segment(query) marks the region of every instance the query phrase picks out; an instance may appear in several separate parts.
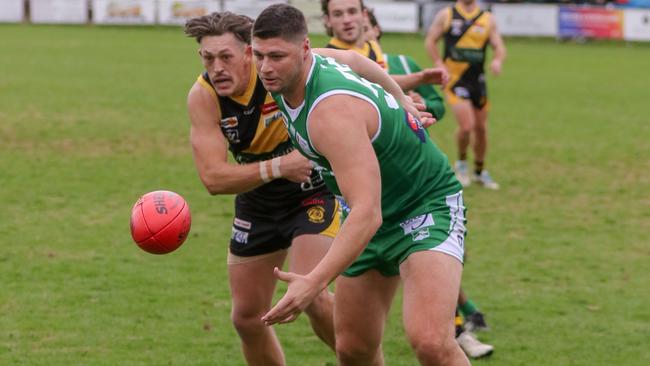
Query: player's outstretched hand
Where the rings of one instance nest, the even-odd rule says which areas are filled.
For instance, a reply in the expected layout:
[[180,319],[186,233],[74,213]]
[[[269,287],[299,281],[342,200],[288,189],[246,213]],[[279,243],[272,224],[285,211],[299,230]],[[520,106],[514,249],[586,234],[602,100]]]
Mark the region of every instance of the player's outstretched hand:
[[437,68],[427,68],[420,71],[421,84],[437,84],[445,86],[449,79],[449,74],[445,68],[439,67]]
[[409,113],[416,117],[420,121],[424,128],[426,128],[432,125],[437,122],[437,121],[430,112],[426,112],[426,105],[422,102],[415,102],[412,96],[406,95],[404,99],[400,101],[404,109]]
[[277,303],[277,304],[262,317],[264,324],[268,326],[278,323],[287,323],[296,319],[300,314],[314,299],[322,290],[318,285],[310,281],[308,277],[289,272],[280,271],[277,267],[274,270],[274,275],[279,279],[288,283],[288,287],[286,293]]
[[312,172],[312,165],[310,161],[303,156],[296,150],[295,150],[290,153],[281,157],[280,168],[281,177],[296,183],[308,182]]

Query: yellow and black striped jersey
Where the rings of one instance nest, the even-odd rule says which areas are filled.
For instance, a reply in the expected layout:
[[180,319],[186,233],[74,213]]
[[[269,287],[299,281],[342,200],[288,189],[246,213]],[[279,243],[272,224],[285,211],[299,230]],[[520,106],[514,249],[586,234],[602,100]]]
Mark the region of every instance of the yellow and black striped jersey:
[[375,41],[369,41],[365,42],[363,47],[359,48],[340,40],[336,37],[332,37],[326,46],[326,48],[329,48],[345,50],[352,50],[374,61],[381,66],[384,70],[388,70],[388,66],[384,58],[384,55],[379,44]]
[[[214,96],[221,112],[220,128],[228,141],[229,149],[238,163],[243,164],[266,160],[285,155],[294,150],[293,146],[287,132],[281,112],[271,95],[267,92],[253,67],[249,83],[244,94],[234,97],[219,97],[206,72],[200,75],[197,80],[199,84]],[[326,188],[318,172],[314,170],[311,177],[311,182],[299,184],[283,179],[276,179],[248,192],[238,194],[237,198],[238,202],[243,200],[258,207],[266,209],[272,209],[295,206],[305,198]]]
[[483,64],[485,57],[485,52],[489,39],[491,14],[478,8],[470,13],[465,12],[462,8],[458,6],[446,8],[449,13],[445,27],[444,39],[445,41],[445,59],[449,59],[460,62],[466,62],[474,64]]
[[278,107],[257,76],[256,72],[252,73],[247,89],[243,95],[235,97],[219,97],[206,72],[198,77],[198,83],[213,94],[217,100],[221,111],[220,127],[229,144],[229,148],[238,163],[247,163],[265,160],[288,153],[293,149],[282,119],[282,115]]

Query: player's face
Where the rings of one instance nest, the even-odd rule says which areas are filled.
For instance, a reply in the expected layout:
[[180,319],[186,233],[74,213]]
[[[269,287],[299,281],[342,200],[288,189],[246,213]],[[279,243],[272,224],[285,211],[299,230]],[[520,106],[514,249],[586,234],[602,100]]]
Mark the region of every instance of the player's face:
[[227,33],[219,36],[206,36],[201,39],[199,53],[206,71],[208,72],[211,81],[215,88],[218,95],[227,97],[240,95],[244,93],[248,84],[250,76],[251,58],[251,53],[250,46],[239,40],[231,33]]
[[331,0],[328,5],[328,14],[325,18],[326,25],[331,28],[335,37],[347,43],[355,44],[363,35],[364,10],[363,12],[360,0]]
[[309,54],[309,42],[307,38],[302,42],[298,43],[284,40],[280,38],[276,38],[262,39],[253,37],[252,43],[253,55],[258,74],[265,88],[269,91],[283,94],[297,87],[305,64],[306,58]]
[[376,26],[372,26],[367,16],[366,18],[365,16],[363,28],[364,32],[364,37],[366,41],[377,41],[380,33],[379,28]]

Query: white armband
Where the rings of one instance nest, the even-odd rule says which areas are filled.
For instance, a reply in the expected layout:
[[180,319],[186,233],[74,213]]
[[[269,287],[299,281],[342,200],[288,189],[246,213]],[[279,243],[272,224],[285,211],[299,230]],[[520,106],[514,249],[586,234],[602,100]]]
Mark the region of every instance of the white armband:
[[271,160],[271,162],[272,174],[273,178],[281,178],[280,166],[281,162],[281,157],[277,157]]
[[259,164],[259,170],[260,176],[263,182],[266,183],[270,182],[271,180],[269,177],[266,165],[266,161],[260,161]]

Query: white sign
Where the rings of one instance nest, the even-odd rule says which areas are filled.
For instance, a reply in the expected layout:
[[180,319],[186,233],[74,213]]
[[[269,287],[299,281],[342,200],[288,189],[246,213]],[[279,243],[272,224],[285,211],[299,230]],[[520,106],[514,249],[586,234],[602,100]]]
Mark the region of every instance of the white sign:
[[216,0],[159,0],[159,13],[158,22],[161,24],[179,24],[183,25],[188,19],[206,15],[216,11],[220,11],[220,1]]
[[419,27],[419,13],[418,4],[414,2],[397,3],[365,1],[364,3],[368,8],[373,9],[376,18],[383,32],[417,32]]
[[558,27],[559,7],[555,5],[523,4],[493,4],[492,11],[499,30],[504,35],[531,36],[556,36],[558,33]]
[[454,2],[448,2],[436,1],[432,3],[427,3],[422,6],[422,20],[424,33],[428,31],[434,19],[438,12],[442,11],[446,7],[454,6]]
[[[309,33],[314,34],[325,34],[326,32],[323,22],[322,10],[321,9],[320,1],[308,0],[292,0],[291,5],[301,10],[303,13],[306,19]],[[315,47],[317,45],[311,45]]]
[[88,5],[86,0],[30,0],[30,9],[31,21],[34,23],[86,23],[88,19]]
[[623,20],[624,29],[623,36],[625,40],[644,41],[650,41],[650,10],[632,9],[628,10],[624,10],[624,22]]
[[97,24],[155,24],[155,7],[154,0],[92,0],[93,12],[93,22]]
[[288,1],[268,0],[224,0],[224,11],[230,11],[234,13],[248,16],[254,19],[260,14],[262,10],[263,10],[270,5],[278,3],[288,3]]
[[22,22],[24,15],[24,7],[23,0],[5,0],[0,2],[0,22]]

